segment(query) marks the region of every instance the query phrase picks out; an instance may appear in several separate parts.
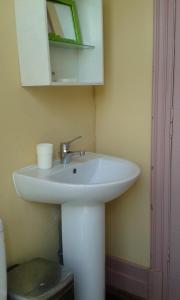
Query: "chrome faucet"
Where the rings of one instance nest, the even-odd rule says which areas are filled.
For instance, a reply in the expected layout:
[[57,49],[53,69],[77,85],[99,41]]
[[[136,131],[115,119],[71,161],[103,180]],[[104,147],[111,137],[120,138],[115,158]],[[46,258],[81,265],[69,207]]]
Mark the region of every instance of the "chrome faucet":
[[79,136],[70,141],[66,142],[60,144],[60,160],[62,164],[67,164],[71,162],[73,156],[80,155],[78,156],[83,156],[85,155],[85,151],[70,151],[70,147],[72,143],[81,138],[83,137],[81,136]]

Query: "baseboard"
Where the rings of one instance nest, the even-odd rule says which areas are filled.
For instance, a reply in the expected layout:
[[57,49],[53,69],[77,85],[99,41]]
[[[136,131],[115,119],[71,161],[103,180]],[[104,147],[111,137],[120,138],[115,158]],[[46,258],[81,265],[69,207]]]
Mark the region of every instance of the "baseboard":
[[148,291],[149,273],[149,269],[145,267],[140,266],[133,263],[128,262],[115,257],[109,256],[107,256],[106,261],[106,282],[107,286],[109,286],[114,289],[124,291],[128,293],[141,298],[148,299]]

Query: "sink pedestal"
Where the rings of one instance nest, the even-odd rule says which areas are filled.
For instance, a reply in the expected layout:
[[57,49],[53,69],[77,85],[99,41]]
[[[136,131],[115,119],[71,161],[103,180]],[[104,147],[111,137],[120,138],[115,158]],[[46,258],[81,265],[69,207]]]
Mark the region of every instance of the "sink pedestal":
[[105,300],[105,203],[98,204],[98,203],[89,205],[79,204],[72,204],[72,202],[68,204],[62,204],[62,228],[63,248],[64,264],[74,272],[75,284],[75,300]]

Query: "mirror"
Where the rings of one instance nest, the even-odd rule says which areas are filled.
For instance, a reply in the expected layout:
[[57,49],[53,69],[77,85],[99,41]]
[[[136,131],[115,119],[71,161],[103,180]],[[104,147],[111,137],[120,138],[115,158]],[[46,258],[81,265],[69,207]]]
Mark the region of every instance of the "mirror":
[[49,30],[49,39],[53,41],[57,41],[80,44],[82,43],[82,41],[80,29],[77,12],[75,4],[76,3],[72,0],[48,0],[47,3],[47,10]]

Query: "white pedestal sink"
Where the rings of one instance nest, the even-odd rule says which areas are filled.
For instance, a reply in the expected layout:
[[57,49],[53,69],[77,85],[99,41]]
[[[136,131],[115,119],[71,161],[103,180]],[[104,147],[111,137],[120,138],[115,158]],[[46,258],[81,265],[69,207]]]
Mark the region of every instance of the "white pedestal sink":
[[34,166],[26,167],[13,173],[13,177],[16,190],[19,195],[26,200],[45,203],[62,204],[62,226],[63,246],[64,264],[74,272],[75,278],[75,300],[105,300],[105,227],[104,220],[105,216],[104,211],[105,203],[110,201],[118,197],[132,186],[140,174],[140,170],[137,165],[129,161],[115,157],[92,153],[86,153],[85,157],[76,159],[71,163],[65,166],[61,165],[58,160],[55,162],[53,168],[48,170],[41,170]]

